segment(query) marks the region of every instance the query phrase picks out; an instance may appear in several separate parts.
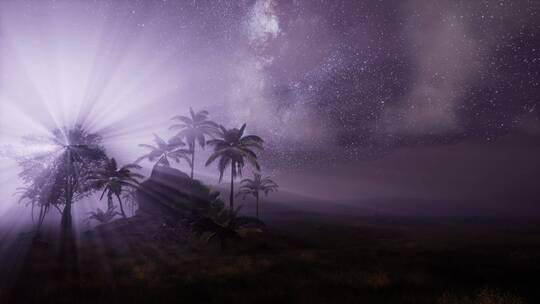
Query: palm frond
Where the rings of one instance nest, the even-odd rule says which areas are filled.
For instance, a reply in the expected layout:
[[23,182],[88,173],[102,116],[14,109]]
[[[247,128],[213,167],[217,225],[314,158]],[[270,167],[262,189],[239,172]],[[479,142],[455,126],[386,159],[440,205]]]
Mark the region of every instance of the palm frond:
[[122,167],[120,170],[129,170],[134,169],[139,170],[143,168],[140,165],[133,163],[129,164],[127,164],[123,166]]
[[192,119],[188,117],[182,115],[178,115],[173,117],[172,120],[178,120],[182,122],[187,125],[192,125],[193,123]]
[[220,151],[222,150],[218,151],[217,151],[211,154],[207,161],[206,160],[205,166],[207,166],[209,165],[216,160],[216,159],[224,154],[224,151]]
[[219,124],[216,123],[210,120],[205,120],[201,122],[198,124],[202,127],[208,128],[219,129]]
[[261,144],[264,143],[264,140],[258,136],[254,135],[248,135],[241,138],[241,140],[242,143],[248,143],[253,142]]
[[239,130],[239,134],[240,138],[242,136],[244,132],[246,127],[246,123],[244,123]]
[[154,141],[160,148],[163,147],[167,146],[167,142],[161,138],[161,137],[154,133],[153,136],[154,134]]
[[152,161],[151,158],[151,154],[149,153],[150,154],[146,154],[138,158],[134,161],[134,163],[138,163],[147,158],[151,161]]
[[189,125],[182,123],[180,124],[174,124],[169,127],[169,130],[174,130],[183,129],[187,127]]
[[[224,172],[227,167],[231,162],[231,159],[227,157],[222,157],[219,162],[218,165],[218,169],[220,173],[219,180],[219,182],[221,182],[223,177]],[[233,167],[234,168],[233,164],[231,164]],[[233,175],[234,176],[235,176],[234,172]]]
[[168,143],[164,146],[164,150],[170,150],[175,148],[184,146],[186,145],[180,136],[174,136],[169,139]]
[[204,149],[205,145],[205,138],[204,134],[201,133],[201,135],[200,133],[198,137],[197,135],[197,140],[200,146]]
[[146,144],[139,144],[138,146],[147,148],[151,150],[158,150],[158,148],[152,145]]

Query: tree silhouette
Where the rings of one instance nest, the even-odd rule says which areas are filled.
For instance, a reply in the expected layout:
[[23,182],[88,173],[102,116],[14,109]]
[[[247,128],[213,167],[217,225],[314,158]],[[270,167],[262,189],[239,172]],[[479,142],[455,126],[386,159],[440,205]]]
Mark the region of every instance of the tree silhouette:
[[264,223],[257,219],[239,216],[239,212],[242,206],[238,206],[235,210],[220,208],[222,209],[212,209],[209,213],[204,216],[191,219],[191,229],[197,234],[201,236],[206,235],[206,241],[208,242],[214,239],[219,240],[222,249],[225,249],[225,243],[229,240],[237,240],[251,232],[260,232],[265,227]]
[[87,221],[95,220],[101,223],[106,223],[110,221],[117,215],[122,215],[115,210],[116,206],[112,205],[108,205],[108,208],[104,211],[98,207],[96,211],[89,212],[89,217],[88,215]]
[[148,159],[150,162],[155,162],[155,166],[159,165],[169,167],[171,166],[169,159],[175,160],[178,164],[182,158],[191,166],[191,159],[187,156],[191,151],[184,149],[180,148],[186,145],[180,138],[176,137],[172,138],[167,142],[160,137],[154,133],[154,141],[156,145],[139,144],[140,147],[148,148],[150,152],[138,158],[134,163],[138,163],[144,159]]
[[[39,231],[42,224],[49,209],[52,204],[45,199],[40,190],[36,187],[27,186],[25,187],[19,187],[15,195],[19,195],[19,203],[26,203],[27,206],[31,204],[31,216],[32,222],[36,229],[36,231]],[[35,218],[34,211],[36,207],[39,208],[39,213],[37,223]]]
[[104,148],[100,145],[101,137],[95,133],[89,133],[80,124],[70,128],[59,128],[52,131],[50,136],[28,136],[23,138],[23,148],[32,152],[15,155],[14,158],[22,170],[19,174],[26,187],[21,196],[40,205],[40,217],[38,221],[38,230],[51,205],[61,211],[61,226],[59,258],[63,263],[66,273],[70,275],[75,275],[78,267],[77,252],[73,230],[72,217],[72,204],[77,201],[92,194],[96,189],[87,179],[90,172],[101,167],[107,159]]
[[103,169],[95,170],[88,179],[93,183],[96,188],[104,190],[103,191],[100,198],[100,201],[106,193],[107,194],[108,202],[108,211],[112,206],[112,197],[115,196],[119,203],[121,214],[125,219],[126,215],[122,203],[121,195],[127,187],[136,188],[140,182],[137,180],[144,177],[140,174],[132,172],[133,169],[142,169],[138,164],[131,164],[125,165],[119,168],[115,159],[111,158],[106,164]]
[[239,129],[235,128],[227,130],[223,126],[219,126],[220,132],[217,134],[219,138],[207,141],[207,144],[214,146],[214,151],[207,160],[206,167],[219,158],[218,165],[218,169],[220,173],[219,181],[221,182],[225,169],[229,166],[231,167],[230,196],[229,206],[230,210],[234,210],[234,180],[238,175],[242,176],[242,171],[246,160],[257,170],[261,170],[257,160],[257,155],[252,149],[263,150],[263,141],[260,137],[253,135],[243,136],[246,127],[246,123]]
[[40,207],[39,227],[51,205],[59,209],[63,205],[61,221],[62,232],[70,235],[72,227],[72,218],[71,209],[72,203],[90,195],[95,189],[87,182],[86,178],[91,171],[102,166],[106,159],[105,149],[100,145],[101,137],[95,133],[89,133],[79,124],[70,129],[64,127],[53,130],[50,136],[25,136],[22,141],[22,146],[29,150],[35,152],[29,153],[22,153],[12,156],[21,168],[19,175],[25,184],[24,188],[21,192],[21,200],[27,200]]
[[246,196],[251,195],[255,197],[256,201],[256,214],[257,220],[259,217],[259,192],[263,192],[267,196],[269,192],[277,191],[278,187],[277,183],[276,183],[268,177],[262,178],[261,174],[257,173],[254,173],[254,179],[244,179],[241,181],[241,185],[237,196],[242,196],[244,200]]
[[180,123],[172,125],[169,129],[172,130],[180,130],[176,136],[186,141],[188,145],[191,156],[191,177],[193,180],[195,161],[195,147],[197,142],[204,150],[205,144],[206,136],[211,136],[216,133],[218,126],[215,122],[208,120],[208,111],[203,110],[195,113],[190,106],[190,117],[180,115],[172,118],[174,120],[178,120]]

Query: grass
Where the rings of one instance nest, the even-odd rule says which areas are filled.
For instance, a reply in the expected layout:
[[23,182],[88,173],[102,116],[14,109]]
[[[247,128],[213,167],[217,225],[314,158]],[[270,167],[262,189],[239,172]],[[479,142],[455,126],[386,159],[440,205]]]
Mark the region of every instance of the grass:
[[412,303],[463,304],[510,304],[539,303],[540,293],[537,289],[537,279],[540,272],[540,241],[538,233],[524,233],[520,230],[510,231],[472,227],[430,229],[412,224],[403,226],[349,225],[318,224],[312,229],[309,222],[298,227],[291,223],[272,228],[265,234],[252,236],[239,243],[230,243],[223,252],[218,245],[195,242],[189,247],[161,242],[139,241],[142,237],[134,231],[134,236],[109,234],[82,239],[79,244],[79,272],[76,277],[65,278],[58,275],[59,269],[51,246],[42,246],[32,250],[25,267],[8,296],[9,302],[71,303],[75,300],[79,303],[144,303],[176,302],[187,303]]
[[450,294],[445,294],[438,299],[437,304],[521,304],[525,303],[523,299],[516,295],[506,292],[500,292],[495,290],[491,290],[486,288],[480,291],[477,295],[473,296],[457,296]]

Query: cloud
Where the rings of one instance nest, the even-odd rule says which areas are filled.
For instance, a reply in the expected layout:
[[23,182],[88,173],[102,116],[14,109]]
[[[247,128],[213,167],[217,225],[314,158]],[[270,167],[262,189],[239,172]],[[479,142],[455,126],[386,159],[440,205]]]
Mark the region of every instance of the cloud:
[[459,131],[460,126],[456,112],[460,105],[465,91],[464,87],[476,73],[481,63],[478,50],[482,51],[483,45],[473,38],[471,30],[463,17],[465,13],[462,7],[447,3],[422,0],[409,1],[405,11],[407,16],[402,35],[407,42],[410,60],[412,61],[412,84],[403,101],[399,106],[389,108],[385,114],[388,132],[395,133],[423,134],[427,133],[436,134]]
[[276,3],[272,0],[258,0],[251,8],[247,19],[246,26],[249,39],[251,44],[264,45],[269,40],[277,37],[280,32],[280,27],[279,20],[276,14],[275,9]]
[[383,122],[385,131],[394,134],[423,135],[424,134],[441,135],[463,131],[465,127],[458,114],[460,110],[468,107],[465,95],[471,87],[480,82],[483,74],[492,72],[490,65],[493,51],[520,34],[522,30],[534,17],[528,10],[519,5],[500,1],[445,1],[411,0],[406,2],[401,11],[404,21],[402,33],[409,59],[411,60],[411,83],[407,92],[399,104],[385,110]]

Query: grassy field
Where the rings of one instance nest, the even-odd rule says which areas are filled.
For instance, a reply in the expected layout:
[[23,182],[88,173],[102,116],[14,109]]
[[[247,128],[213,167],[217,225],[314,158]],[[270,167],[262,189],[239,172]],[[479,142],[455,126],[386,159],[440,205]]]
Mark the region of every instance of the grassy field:
[[266,233],[249,235],[241,241],[227,243],[223,250],[216,242],[208,244],[190,235],[166,226],[153,227],[137,218],[117,221],[82,235],[78,242],[78,268],[76,273],[65,275],[55,254],[55,238],[44,235],[32,243],[19,272],[1,292],[6,302],[73,303],[157,303],[162,302],[185,303],[413,303],[469,304],[540,303],[540,293],[538,286],[540,271],[540,230],[534,222],[501,220],[479,222],[475,220],[362,217],[341,221],[335,219],[306,216],[296,220],[292,217],[270,221]]

